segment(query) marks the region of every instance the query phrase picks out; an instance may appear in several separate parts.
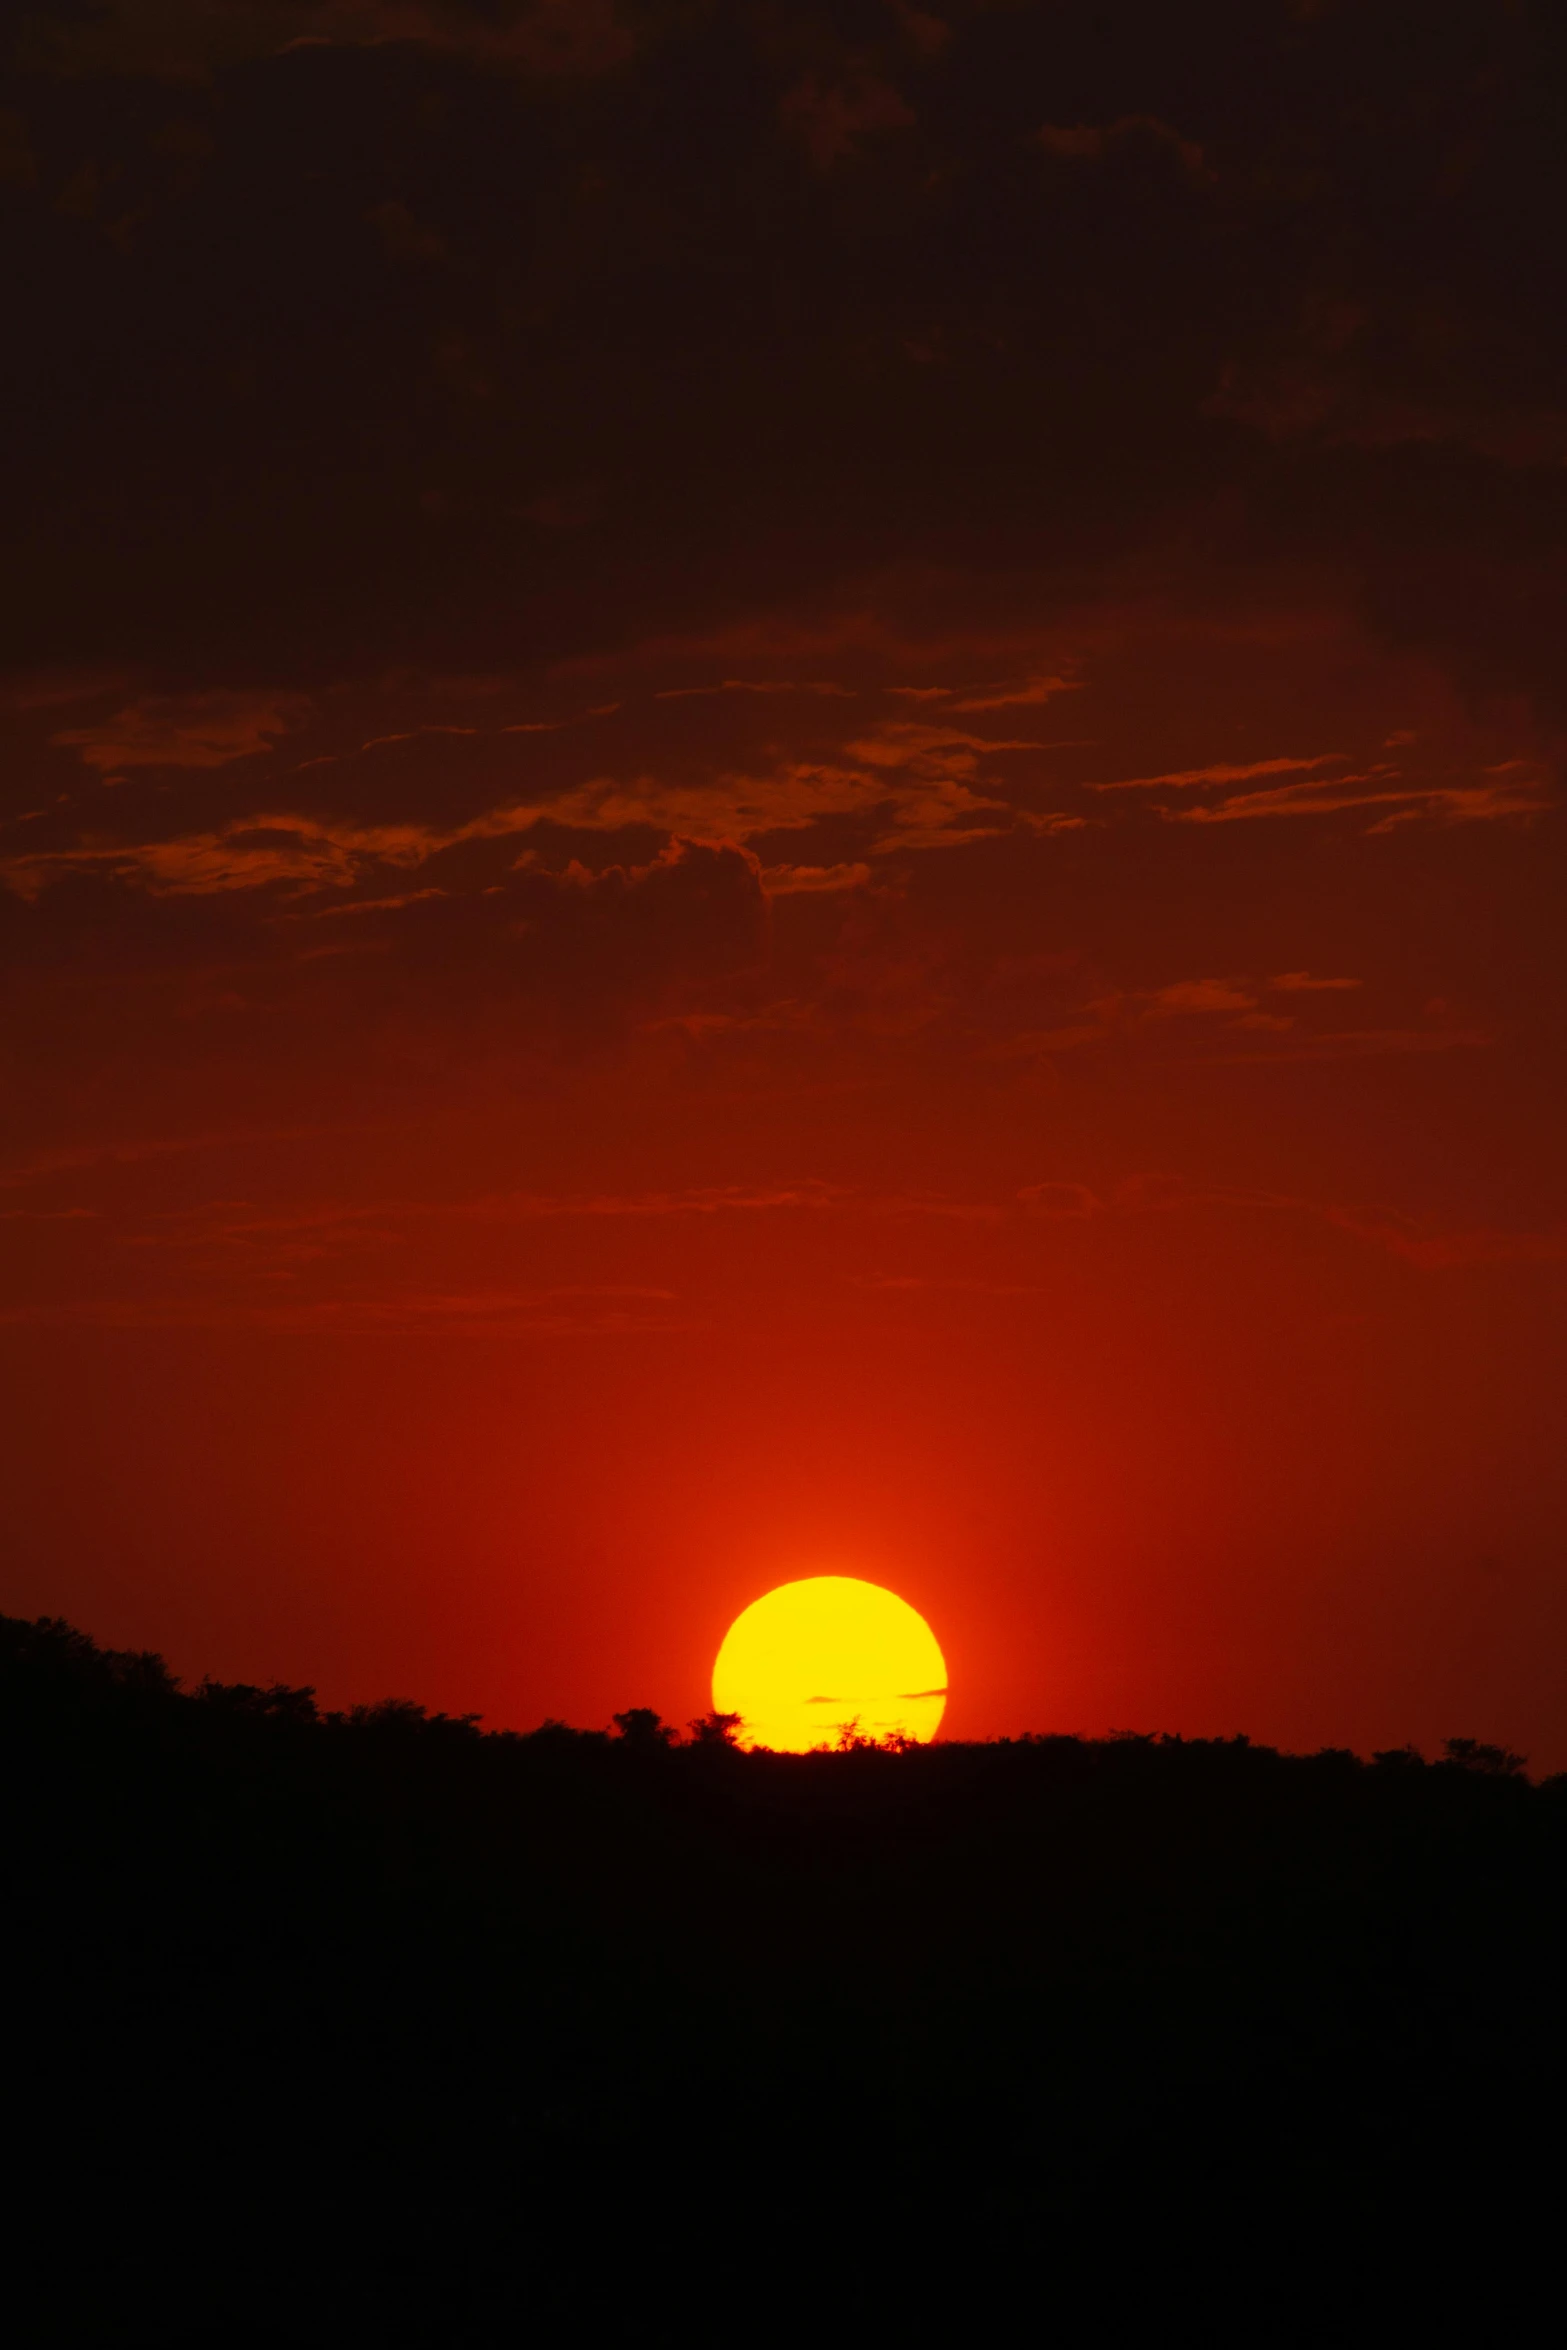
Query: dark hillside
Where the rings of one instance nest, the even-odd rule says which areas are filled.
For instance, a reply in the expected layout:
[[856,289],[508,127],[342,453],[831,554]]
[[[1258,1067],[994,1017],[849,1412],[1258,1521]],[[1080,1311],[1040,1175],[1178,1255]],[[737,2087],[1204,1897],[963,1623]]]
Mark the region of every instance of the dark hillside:
[[1236,1742],[1059,1739],[791,1758],[550,1728],[522,1738],[395,1704],[320,1718],[307,1691],[177,1687],[158,1659],[108,1654],[60,1624],[0,1621],[11,2129],[26,2175],[7,2200],[6,2299],[29,2339],[117,2342],[583,2338],[611,2327],[647,2340],[877,2337],[941,2322],[955,2340],[1048,2330],[1084,2292],[1110,2334],[1135,2312],[1272,2339],[1343,2339],[1347,2323],[1483,2293],[1500,2341],[1558,2227],[1560,2114],[1567,2082],[1567,1784],[1532,1785],[1505,1755],[1459,1744],[1451,1759],[1291,1757]]

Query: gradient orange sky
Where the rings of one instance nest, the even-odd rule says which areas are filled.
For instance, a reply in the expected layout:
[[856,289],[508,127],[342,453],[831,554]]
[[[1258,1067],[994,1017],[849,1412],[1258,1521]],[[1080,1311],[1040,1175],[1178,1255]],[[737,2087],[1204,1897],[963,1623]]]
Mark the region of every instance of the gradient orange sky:
[[498,1724],[700,1712],[725,1626],[771,1583],[828,1572],[889,1584],[929,1618],[952,1670],[945,1736],[1136,1726],[1370,1747],[1472,1734],[1567,1765],[1562,690],[1567,370],[1556,233],[1564,167],[1542,100],[1562,39],[1543,10],[1197,6],[1030,7],[188,6],[119,5],[94,26],[33,9],[0,92],[0,219],[23,286],[13,377],[34,430],[7,453],[3,828],[4,1610],[58,1613],[197,1675],[314,1682],[331,1702],[397,1691]]

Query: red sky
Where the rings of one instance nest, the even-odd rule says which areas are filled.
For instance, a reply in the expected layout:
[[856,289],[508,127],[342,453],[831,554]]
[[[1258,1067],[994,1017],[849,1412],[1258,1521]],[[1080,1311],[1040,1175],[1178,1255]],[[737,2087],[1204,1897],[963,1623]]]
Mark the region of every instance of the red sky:
[[93,30],[35,9],[0,96],[6,248],[23,264],[3,701],[5,1493],[0,1601],[227,1678],[309,1680],[331,1701],[395,1691],[501,1723],[703,1709],[711,1654],[740,1606],[793,1573],[864,1573],[926,1612],[952,1667],[949,1735],[1134,1726],[1372,1747],[1468,1733],[1567,1765],[1561,690],[1564,379],[1543,11],[1292,8],[1193,11],[1183,47],[1152,9],[692,10],[122,5]]

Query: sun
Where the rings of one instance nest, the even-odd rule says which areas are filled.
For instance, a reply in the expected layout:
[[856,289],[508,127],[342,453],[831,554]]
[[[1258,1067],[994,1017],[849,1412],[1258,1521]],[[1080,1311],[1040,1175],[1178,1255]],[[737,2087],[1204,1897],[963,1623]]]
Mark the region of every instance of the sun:
[[923,1742],[936,1735],[947,1697],[945,1660],[930,1628],[913,1607],[885,1588],[851,1577],[818,1576],[780,1585],[749,1605],[731,1625],[712,1669],[715,1709],[741,1717],[740,1744],[796,1753],[835,1743],[846,1733],[877,1739],[899,1736]]

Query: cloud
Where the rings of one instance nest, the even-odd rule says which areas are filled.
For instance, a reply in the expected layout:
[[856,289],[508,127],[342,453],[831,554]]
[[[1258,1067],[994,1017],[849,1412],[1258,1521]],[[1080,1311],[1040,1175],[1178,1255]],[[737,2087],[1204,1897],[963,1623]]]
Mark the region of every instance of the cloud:
[[1191,1014],[1211,1014],[1249,1010],[1256,1004],[1256,996],[1234,981],[1208,978],[1171,983],[1139,998],[1148,1017]]
[[[457,1199],[382,1198],[347,1202],[317,1199],[271,1208],[244,1199],[218,1199],[163,1215],[122,1237],[125,1247],[147,1257],[183,1262],[202,1277],[297,1280],[340,1258],[362,1264],[368,1252],[405,1254],[420,1232],[518,1229],[553,1224],[708,1222],[775,1217],[842,1217],[901,1223],[922,1221],[996,1224],[1004,1211],[994,1202],[857,1189],[809,1177],[757,1183],[702,1186],[631,1193],[492,1193]],[[554,1285],[548,1295],[664,1296],[667,1292],[643,1284]]]
[[867,138],[914,125],[914,111],[891,85],[873,76],[855,76],[841,83],[826,83],[812,73],[787,92],[779,104],[779,118],[786,132],[800,141],[817,171],[824,172],[856,155]]
[[311,918],[317,920],[334,919],[338,917],[383,912],[401,911],[413,905],[446,898],[447,892],[434,886],[395,895],[369,899],[360,899],[337,905],[313,910]]
[[1016,1195],[1019,1203],[1031,1213],[1054,1219],[1081,1220],[1103,1213],[1104,1204],[1089,1187],[1081,1183],[1057,1181],[1040,1183],[1024,1187]]
[[1117,990],[1092,1000],[1084,1009],[1095,1016],[1097,1025],[1068,1028],[1033,1038],[1041,1048],[1050,1040],[1060,1049],[1077,1044],[1105,1041],[1115,1033],[1178,1018],[1254,1014],[1259,999],[1251,981],[1208,977],[1171,982],[1157,988]]
[[1323,754],[1310,757],[1278,757],[1242,764],[1216,763],[1201,767],[1095,783],[1089,787],[1098,792],[1171,788],[1186,789],[1219,785],[1297,770],[1317,768],[1340,761],[1344,754]]
[[341,827],[337,830],[302,819],[277,817],[237,823],[222,830],[183,835],[170,840],[23,855],[0,862],[0,875],[18,896],[35,899],[49,883],[73,875],[95,875],[137,885],[158,896],[210,896],[283,884],[305,890],[353,886],[366,862],[419,862],[421,835],[416,828],[398,828],[397,845],[384,828]]
[[949,725],[918,720],[887,721],[872,734],[848,743],[850,753],[878,767],[927,769],[944,773],[955,770],[972,773],[979,753],[1017,752],[1051,747],[1032,739],[1008,739],[977,735]]
[[1100,162],[1108,156],[1140,150],[1170,158],[1192,177],[1205,177],[1206,170],[1202,146],[1186,139],[1159,118],[1146,114],[1129,114],[1103,125],[1080,124],[1073,126],[1047,124],[1038,131],[1038,142],[1053,158],[1070,163]]
[[655,1218],[789,1212],[820,1213],[847,1205],[853,1196],[843,1187],[812,1178],[799,1181],[758,1185],[723,1185],[630,1194],[544,1195],[523,1193],[499,1194],[473,1203],[462,1212],[484,1220],[523,1221],[586,1218]]
[[[374,735],[347,752],[322,754],[301,762],[296,772],[303,773],[313,769],[364,757],[376,751],[431,737],[473,738],[482,731],[475,726],[446,723],[434,723],[406,729]],[[550,728],[530,728],[526,731],[554,731]]]
[[1442,1271],[1485,1266],[1512,1266],[1567,1262],[1567,1224],[1536,1228],[1467,1227],[1444,1228],[1381,1208],[1321,1201],[1297,1195],[1218,1184],[1194,1184],[1172,1174],[1145,1174],[1121,1180],[1105,1198],[1081,1183],[1057,1182],[1023,1187],[1016,1199],[1027,1213],[1070,1221],[1106,1215],[1209,1210],[1303,1216],[1325,1223],[1423,1270]]
[[[594,808],[568,794],[560,802],[495,808],[459,826],[440,828],[415,822],[380,825],[279,814],[238,820],[220,830],[181,835],[169,840],[27,854],[0,861],[0,875],[19,896],[35,898],[48,883],[70,874],[94,874],[138,884],[157,896],[214,895],[280,885],[305,892],[352,887],[376,869],[417,868],[444,851],[469,843],[505,840],[525,833],[547,818],[588,827],[589,813],[600,814],[600,829],[615,830],[650,823],[664,830],[657,817],[623,814],[615,803],[606,822],[601,799]],[[673,838],[648,867],[610,867],[597,876],[573,861],[558,878],[575,887],[603,881],[610,888],[657,884],[708,856],[727,853],[755,875],[756,863],[737,844]],[[663,814],[680,804],[699,821],[714,814],[712,802],[694,794],[665,801]],[[381,909],[444,893],[429,889],[371,902]],[[537,868],[531,853],[516,862],[521,869]]]
[[855,1275],[850,1277],[854,1287],[879,1293],[930,1293],[1003,1297],[1039,1296],[1048,1293],[1046,1285],[1035,1283],[1008,1283],[973,1278],[907,1275],[863,1276]]
[[106,0],[104,5],[29,27],[29,54],[57,72],[115,72],[178,80],[243,62],[329,48],[375,50],[391,44],[416,44],[504,70],[564,76],[605,72],[634,54],[635,38],[613,0],[407,0],[183,0],[176,6],[149,0]]
[[1081,680],[1053,675],[1039,675],[1012,689],[1000,689],[971,695],[953,702],[952,708],[965,712],[980,712],[1012,707],[1041,705],[1061,693],[1074,690],[1080,685]]
[[[629,1290],[619,1293],[626,1302],[612,1303],[614,1292],[583,1291],[581,1305],[569,1304],[573,1291],[557,1289],[462,1289],[395,1292],[377,1297],[353,1296],[274,1300],[222,1295],[207,1286],[200,1293],[52,1301],[0,1310],[0,1325],[87,1327],[128,1330],[235,1329],[298,1335],[595,1338],[673,1334],[691,1328],[691,1320],[655,1310],[669,1292]],[[602,1293],[605,1302],[593,1311],[589,1299]]]
[[1312,771],[1347,763],[1345,753],[1281,757],[1245,763],[1218,762],[1199,767],[1090,783],[1094,792],[1153,791],[1205,792],[1266,777],[1292,774],[1297,780],[1243,792],[1224,791],[1220,799],[1195,806],[1161,809],[1166,821],[1199,825],[1287,817],[1323,816],[1361,808],[1384,808],[1389,812],[1369,829],[1385,833],[1400,824],[1423,819],[1453,823],[1535,814],[1548,804],[1547,786],[1539,769],[1526,760],[1513,759],[1483,770],[1480,781],[1457,783],[1402,776],[1399,769],[1383,762],[1357,772],[1324,777]]
[[1020,828],[1037,835],[1045,836],[1087,829],[1093,825],[1094,819],[1061,811],[1037,811],[1022,809],[1015,812]]
[[717,684],[662,689],[655,692],[654,699],[661,701],[712,697],[729,694],[766,696],[777,695],[795,695],[842,698],[856,698],[854,689],[827,681],[762,681],[726,679]]
[[1215,805],[1163,810],[1167,821],[1202,825],[1271,819],[1317,817],[1366,808],[1382,808],[1388,812],[1368,828],[1373,837],[1412,822],[1425,821],[1451,825],[1535,816],[1551,805],[1545,780],[1520,762],[1508,762],[1508,772],[1495,772],[1488,781],[1458,785],[1414,782],[1390,786],[1386,779],[1392,771],[1381,768],[1332,779],[1314,780],[1228,797]]
[[343,1135],[363,1129],[338,1125],[287,1125],[261,1128],[208,1129],[182,1135],[146,1137],[46,1148],[8,1167],[0,1167],[0,1188],[13,1188],[111,1166],[138,1165],[151,1160],[231,1148],[252,1149],[258,1146]]
[[913,720],[891,721],[844,746],[849,756],[896,780],[885,787],[892,808],[893,830],[875,842],[876,849],[948,847],[993,835],[1005,827],[989,819],[1002,814],[1010,824],[1014,814],[1007,800],[975,790],[982,757],[1045,748],[1034,741],[983,737],[946,724]]
[[54,1210],[23,1208],[11,1208],[0,1210],[0,1222],[56,1222],[96,1220],[103,1212],[95,1208],[76,1207]]
[[[986,1048],[990,1059],[1016,1060],[1105,1046],[1118,1039],[1156,1038],[1166,1023],[1197,1020],[1218,1023],[1205,1031],[1207,1050],[1228,1064],[1366,1059],[1398,1055],[1431,1055],[1484,1047],[1491,1039],[1481,1030],[1433,1021],[1428,1027],[1368,1027],[1351,1030],[1311,1030],[1300,1017],[1315,997],[1331,999],[1362,986],[1357,979],[1317,979],[1308,973],[1287,973],[1266,981],[1242,977],[1205,977],[1171,982],[1155,988],[1117,990],[1097,997],[1083,1007],[1084,1016],[1051,1028],[1023,1030]],[[1276,989],[1300,1005],[1301,1013],[1279,1013],[1261,1007],[1260,996]],[[1254,1050],[1232,1049],[1241,1036],[1256,1041]],[[1429,1011],[1438,1016],[1445,1007],[1433,1004]]]
[[818,1027],[818,1015],[814,1006],[796,999],[775,999],[751,1011],[703,1010],[678,1012],[638,1023],[643,1033],[677,1030],[694,1039],[742,1034],[765,1034],[806,1033]]
[[[18,661],[176,660],[214,677],[264,641],[280,676],[379,675],[411,658],[488,660],[522,642],[567,659],[668,628],[694,634],[807,600],[925,599],[943,577],[970,603],[1026,602],[1053,617],[1094,598],[1112,563],[1184,599],[1220,512],[1253,573],[1318,563],[1378,631],[1556,695],[1560,588],[1544,508],[1500,452],[1559,471],[1564,404],[1536,290],[1516,266],[1561,188],[1508,10],[1474,8],[1474,40],[1429,61],[1429,102],[1398,153],[1413,186],[1464,174],[1468,267],[1455,278],[1375,198],[1388,170],[1387,123],[1374,107],[1348,121],[1331,94],[1376,82],[1376,25],[1339,9],[1274,9],[1236,51],[1208,20],[1186,40],[1149,45],[1144,8],[955,10],[939,65],[910,45],[908,10],[743,10],[572,0],[59,0],[29,8],[5,151],[53,197],[90,161],[96,197],[62,244],[53,203],[26,205],[10,335],[32,460],[12,499],[29,584]],[[1293,358],[1360,427],[1354,446],[1280,451],[1262,415],[1208,429],[1226,385],[1289,383]],[[1460,432],[1391,444],[1369,428],[1401,411]],[[124,262],[134,271],[137,328],[94,289]],[[592,528],[535,530],[521,516],[570,520],[588,484],[607,495]],[[104,396],[59,399],[61,318],[72,319],[74,378]],[[153,134],[135,74],[179,75]],[[412,76],[429,120],[413,145],[393,125]],[[1224,182],[1223,232],[1190,193],[1212,167]],[[440,366],[459,292],[466,387]],[[810,190],[776,167],[780,136],[817,165]],[[225,292],[224,255],[251,253],[242,308]],[[1204,41],[1212,52],[1200,126],[1186,119]],[[1528,168],[1490,170],[1488,142],[1515,139]],[[538,81],[608,70],[591,94]],[[1031,91],[1080,94],[1054,122]],[[1452,124],[1482,125],[1457,161]]]
[[1324,1212],[1330,1222],[1422,1269],[1439,1271],[1474,1267],[1567,1262],[1567,1224],[1541,1229],[1464,1228],[1444,1230],[1425,1228],[1383,1212],[1333,1207]]
[[76,749],[83,762],[114,781],[133,768],[213,769],[273,749],[276,740],[305,721],[312,705],[299,695],[210,692],[144,697],[97,724],[59,731],[50,738],[55,747]]
[[[1261,1055],[1234,1054],[1225,1057],[1235,1062],[1257,1059],[1292,1062],[1375,1059],[1388,1056],[1440,1054],[1482,1048],[1492,1041],[1486,1032],[1473,1028],[1369,1028],[1360,1030],[1322,1032],[1293,1036],[1289,1044]],[[1236,1027],[1249,1025],[1238,1021]]]
[[[724,771],[707,781],[599,776],[560,786],[529,801],[503,801],[460,823],[377,822],[276,810],[164,839],[22,853],[0,862],[0,879],[29,899],[65,875],[94,873],[165,895],[213,895],[281,885],[303,891],[351,888],[377,869],[412,870],[459,846],[524,836],[542,826],[602,834],[652,830],[677,840],[737,844],[849,817],[874,830],[873,853],[951,847],[989,836],[1021,819],[1037,830],[1065,829],[1082,821],[1066,815],[1016,817],[1008,800],[980,787],[982,759],[1041,747],[1030,741],[988,738],[949,724],[895,719],[847,743],[836,760],[783,759],[759,775]],[[176,705],[141,706],[137,722],[63,736],[96,763],[218,765],[270,747],[267,729],[294,722],[275,702],[231,707],[226,697],[186,697]],[[857,887],[861,865],[854,860],[776,865],[772,894]],[[467,728],[433,726],[370,739],[362,751],[428,734],[467,734]]]
[[829,817],[854,817],[868,822],[889,814],[894,828],[876,846],[950,846],[975,836],[974,819],[1005,811],[1006,803],[973,789],[980,761],[970,743],[986,749],[1006,749],[946,730],[893,725],[846,745],[839,760],[784,759],[765,774],[720,773],[711,783],[675,783],[647,774],[628,782],[598,777],[507,813],[517,829],[545,822],[564,828],[608,832],[649,827],[682,835],[716,836],[744,842],[780,832],[805,830]]

